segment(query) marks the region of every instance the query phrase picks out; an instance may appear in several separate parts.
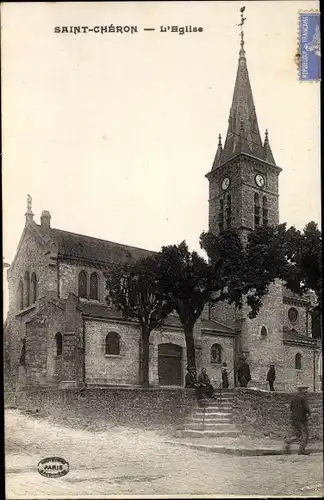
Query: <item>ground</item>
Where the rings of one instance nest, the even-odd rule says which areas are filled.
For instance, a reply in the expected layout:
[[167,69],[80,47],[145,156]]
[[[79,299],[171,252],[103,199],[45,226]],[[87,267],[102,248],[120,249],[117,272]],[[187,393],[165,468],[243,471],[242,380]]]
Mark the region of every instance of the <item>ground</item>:
[[[97,432],[81,429],[76,429],[39,417],[27,415],[17,410],[6,410],[5,419],[6,457],[6,496],[8,500],[23,497],[32,498],[53,496],[57,498],[78,495],[95,497],[113,495],[189,495],[206,494],[225,497],[232,495],[241,496],[278,496],[291,495],[321,497],[323,493],[323,468],[322,453],[306,456],[291,455],[285,456],[241,457],[222,455],[168,444],[166,436],[160,433],[112,426],[104,431]],[[37,471],[37,463],[46,456],[59,456],[64,458],[70,463],[70,472],[65,477],[53,479],[42,477]]]

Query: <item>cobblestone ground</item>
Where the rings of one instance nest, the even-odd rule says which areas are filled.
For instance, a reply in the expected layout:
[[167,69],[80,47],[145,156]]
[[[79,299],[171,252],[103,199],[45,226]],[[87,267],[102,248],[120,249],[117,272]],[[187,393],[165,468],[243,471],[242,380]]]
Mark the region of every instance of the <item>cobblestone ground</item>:
[[[33,498],[78,496],[133,495],[208,495],[225,497],[234,496],[283,496],[287,495],[321,497],[323,493],[323,469],[322,454],[259,457],[236,457],[205,452],[165,444],[165,437],[154,432],[115,427],[99,433],[73,429],[59,425],[55,425],[47,420],[25,415],[16,410],[8,410],[5,415],[6,461],[6,496],[8,500],[22,497]],[[70,464],[70,473],[63,478],[49,479],[43,478],[37,471],[38,461],[47,456],[59,456],[65,458]]]

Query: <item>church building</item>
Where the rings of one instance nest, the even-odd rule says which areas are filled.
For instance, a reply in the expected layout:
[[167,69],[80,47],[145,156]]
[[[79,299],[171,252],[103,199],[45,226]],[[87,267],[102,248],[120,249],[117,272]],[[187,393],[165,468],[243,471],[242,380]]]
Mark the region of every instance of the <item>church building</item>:
[[[42,212],[39,225],[35,220],[29,196],[25,218],[25,225],[15,257],[8,270],[9,296],[9,312],[4,328],[6,381],[19,389],[50,387],[139,386],[140,349],[140,329],[137,321],[124,319],[112,304],[107,301],[106,278],[112,265],[117,262],[128,262],[150,255],[150,251],[61,230],[53,227],[50,214],[46,209]],[[235,386],[234,367],[237,357],[244,353],[250,366],[252,378],[250,386],[266,389],[266,375],[271,363],[276,367],[276,389],[288,391],[294,390],[297,383],[307,384],[311,390],[319,390],[320,341],[313,338],[311,312],[316,302],[312,294],[301,297],[294,295],[278,281],[272,285],[259,314],[254,320],[248,319],[246,309],[239,311],[225,303],[206,308],[194,329],[197,371],[205,367],[215,388],[221,384],[221,363],[227,362],[230,386]],[[261,137],[249,77],[242,32],[237,73],[224,146],[220,135],[216,155],[211,169],[206,176],[209,183],[209,230],[216,233],[225,228],[237,228],[245,242],[249,231],[261,225],[274,225],[279,223],[279,177],[281,169],[276,163],[270,145],[267,130],[263,141]],[[162,329],[151,333],[149,359],[149,379],[152,386],[183,386],[187,365],[184,333],[177,315],[170,315]]]

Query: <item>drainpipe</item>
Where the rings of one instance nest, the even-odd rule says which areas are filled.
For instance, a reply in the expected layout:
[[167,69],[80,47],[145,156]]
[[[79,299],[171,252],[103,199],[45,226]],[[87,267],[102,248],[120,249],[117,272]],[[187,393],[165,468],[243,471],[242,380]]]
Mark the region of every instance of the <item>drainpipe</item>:
[[313,350],[313,390],[315,393],[316,387],[316,348],[314,345]]
[[60,298],[60,278],[59,261],[59,257],[57,257],[57,297]]
[[86,363],[85,359],[86,353],[85,344],[86,340],[85,329],[85,321],[83,318],[83,323],[82,332],[83,340],[82,359],[82,378],[83,386],[86,387]]
[[307,305],[306,308],[306,335],[308,338],[308,332],[309,328],[308,328],[309,312],[309,305]]

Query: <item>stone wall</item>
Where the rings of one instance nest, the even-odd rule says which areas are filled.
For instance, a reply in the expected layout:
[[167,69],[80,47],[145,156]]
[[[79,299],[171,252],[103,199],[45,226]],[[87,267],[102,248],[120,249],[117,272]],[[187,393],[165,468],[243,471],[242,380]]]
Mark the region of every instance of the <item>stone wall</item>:
[[[205,331],[202,336],[202,367],[206,368],[212,385],[217,389],[220,385],[222,380],[221,371],[222,363],[227,362],[227,371],[229,375],[230,388],[234,386],[234,373],[233,369],[234,359],[234,352],[233,337],[224,337],[213,334],[207,334]],[[222,347],[222,356],[221,363],[217,363],[211,362],[211,346],[216,343]]]
[[[90,276],[92,272],[96,272],[98,279],[98,294],[99,302],[104,303],[107,292],[105,284],[106,281],[104,273],[104,268],[98,264],[90,263],[92,264],[70,261],[67,260],[59,263],[59,280],[60,298],[67,298],[70,292],[78,296],[78,277],[80,272],[82,271],[86,272],[87,276],[88,296],[90,292]],[[98,300],[87,300],[91,303],[98,303]]]
[[140,388],[95,388],[80,390],[75,389],[24,391],[17,393],[17,404],[19,408],[34,411],[38,410],[42,415],[65,420],[85,422],[91,420],[99,423],[104,422],[117,425],[127,425],[131,427],[153,428],[180,424],[183,420],[196,406],[195,391],[182,389],[152,388],[148,389]]
[[14,262],[8,270],[9,308],[8,315],[9,327],[5,338],[10,358],[10,377],[12,386],[16,386],[19,366],[19,360],[21,352],[21,343],[26,331],[26,323],[34,313],[35,303],[21,309],[18,298],[18,290],[19,282],[23,281],[25,272],[28,271],[30,276],[35,272],[37,280],[37,298],[45,296],[49,291],[57,295],[57,270],[56,261],[52,259],[52,255],[47,245],[38,235],[33,222],[27,222],[20,242]]
[[[240,388],[235,390],[234,397],[234,422],[238,429],[244,434],[259,437],[266,436],[272,438],[283,438],[290,430],[290,411],[289,406],[293,393],[266,392]],[[323,393],[310,393],[308,398],[310,403],[311,415],[309,419],[310,439],[323,439]]]
[[[92,320],[85,320],[85,374],[87,383],[100,384],[112,384],[116,385],[123,384],[139,384],[139,346],[140,330],[138,324],[131,325],[124,322],[119,322]],[[105,343],[106,335],[110,332],[115,332],[119,334],[120,338],[120,355],[109,355],[105,354]]]

